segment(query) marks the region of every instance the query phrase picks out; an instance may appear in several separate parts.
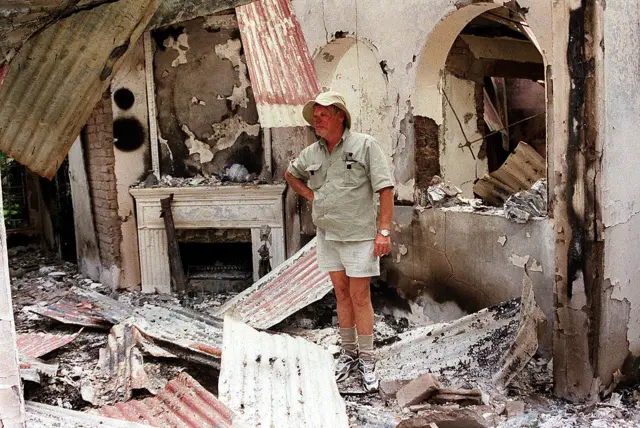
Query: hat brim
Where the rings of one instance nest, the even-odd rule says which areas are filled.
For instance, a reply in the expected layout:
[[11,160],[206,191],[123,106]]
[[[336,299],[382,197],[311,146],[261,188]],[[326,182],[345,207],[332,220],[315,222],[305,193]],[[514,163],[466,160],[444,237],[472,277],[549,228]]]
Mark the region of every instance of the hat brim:
[[315,105],[321,105],[326,106],[333,105],[337,107],[342,110],[345,114],[346,120],[345,124],[347,128],[351,128],[351,116],[348,110],[344,104],[338,102],[334,103],[324,104],[315,100],[311,100],[306,103],[303,108],[302,113],[303,117],[308,124],[313,127],[314,126],[313,119],[313,109]]

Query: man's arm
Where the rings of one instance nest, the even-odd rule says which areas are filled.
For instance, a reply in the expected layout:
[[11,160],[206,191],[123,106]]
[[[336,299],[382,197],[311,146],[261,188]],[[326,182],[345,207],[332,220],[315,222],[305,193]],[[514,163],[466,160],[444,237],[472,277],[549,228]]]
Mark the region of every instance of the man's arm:
[[314,197],[313,191],[308,187],[304,181],[296,177],[292,174],[287,171],[285,174],[285,179],[294,191],[309,201],[313,201]]
[[[390,230],[393,215],[394,203],[393,187],[387,187],[379,190],[380,202],[380,207],[379,230],[383,229]],[[391,237],[385,237],[378,233],[375,240],[374,249],[374,256],[377,257],[390,253],[391,247]]]

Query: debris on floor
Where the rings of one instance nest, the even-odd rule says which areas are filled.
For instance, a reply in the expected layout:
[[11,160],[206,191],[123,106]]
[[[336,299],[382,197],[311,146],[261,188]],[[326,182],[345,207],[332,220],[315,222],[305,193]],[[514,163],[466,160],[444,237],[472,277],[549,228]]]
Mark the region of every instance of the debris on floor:
[[[259,332],[235,320],[229,334],[215,314],[228,312],[232,299],[241,307],[245,298],[259,311],[260,289],[254,289],[238,300],[234,292],[185,296],[111,290],[78,274],[75,267],[34,249],[11,252],[12,289],[17,331],[24,346],[31,341],[36,361],[23,352],[24,369],[26,398],[28,415],[34,426],[56,426],[55,419],[71,426],[236,426],[247,418],[251,427],[259,422],[308,426],[307,421],[327,421],[326,426],[376,427],[459,426],[524,427],[637,426],[640,421],[640,393],[631,387],[615,390],[608,401],[589,406],[572,405],[552,397],[552,362],[535,353],[539,315],[527,277],[523,282],[523,296],[450,322],[422,326],[415,324],[402,304],[389,310],[390,295],[374,284],[372,291],[375,314],[374,339],[378,359],[379,393],[364,393],[357,374],[349,378],[352,387],[336,386],[333,376],[333,358],[340,350],[334,293],[314,295],[308,290],[298,295],[304,303],[284,300],[282,313],[277,305],[266,306],[254,321],[269,324],[270,332]],[[403,408],[396,394],[410,382],[430,371],[440,386],[431,395]],[[85,385],[95,386],[98,406],[85,401],[81,394]],[[284,286],[310,272],[311,264],[286,279],[279,279]],[[145,388],[132,387],[146,375]],[[261,297],[278,295],[275,288]],[[494,379],[509,379],[494,385]],[[77,325],[87,326],[80,333]]]
[[547,318],[542,310],[535,301],[535,297],[533,289],[533,283],[527,272],[525,272],[521,302],[521,306],[519,328],[516,337],[508,351],[503,358],[500,370],[494,375],[494,383],[498,389],[504,391],[510,382],[518,373],[524,369],[529,362],[534,356],[543,337]]
[[95,370],[90,378],[86,378],[81,388],[81,394],[83,399],[96,406],[102,406],[130,400],[135,390],[144,389],[155,395],[166,383],[152,377],[145,372],[141,346],[146,341],[135,326],[135,320],[131,318],[113,327],[107,339],[107,346],[99,350],[99,359]]

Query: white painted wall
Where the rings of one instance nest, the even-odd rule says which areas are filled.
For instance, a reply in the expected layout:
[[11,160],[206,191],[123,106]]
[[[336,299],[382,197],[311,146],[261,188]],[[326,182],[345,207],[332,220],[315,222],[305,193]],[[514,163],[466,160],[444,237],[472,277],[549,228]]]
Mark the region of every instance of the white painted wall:
[[350,37],[346,37],[334,41],[318,52],[314,59],[315,66],[317,71],[321,88],[339,91],[345,96],[346,103],[352,117],[352,129],[357,132],[361,132],[374,136],[387,155],[391,156],[392,150],[392,131],[389,126],[389,116],[392,112],[388,100],[388,91],[386,78],[380,66],[380,61],[374,48],[368,44]]
[[[458,9],[455,3],[466,4],[470,2],[445,0],[410,0],[390,2],[376,2],[360,0],[292,0],[292,7],[299,20],[308,46],[314,57],[333,40],[336,32],[345,32],[374,47],[377,60],[386,60],[389,70],[385,109],[389,111],[385,125],[389,130],[393,148],[402,138],[399,125],[407,112],[414,109],[413,113],[433,118],[437,123],[442,124],[442,105],[427,94],[432,90],[438,95],[438,82],[449,50],[459,32],[469,20],[486,11],[503,5],[503,1],[475,3]],[[545,57],[551,53],[552,25],[551,0],[523,0],[518,2],[522,7],[529,8],[526,18]],[[426,49],[425,44],[431,34],[436,34],[430,45],[434,49]],[[425,80],[428,69],[433,69],[433,83]],[[448,18],[439,31],[434,33],[437,24],[446,17]],[[394,158],[413,154],[395,152]],[[411,182],[411,178],[403,181],[400,185]]]
[[113,111],[114,121],[121,117],[133,117],[139,120],[145,131],[145,141],[141,147],[134,151],[126,152],[114,147],[116,186],[117,190],[118,212],[121,222],[121,228],[122,238],[120,246],[121,261],[117,287],[122,288],[136,287],[141,283],[137,228],[134,208],[135,204],[133,197],[129,193],[130,186],[146,176],[149,165],[150,153],[147,103],[144,53],[141,39],[112,80],[112,96],[118,88],[126,87],[133,92],[135,99],[133,106],[129,110],[123,111],[113,102]]
[[68,156],[69,158],[69,167],[70,183],[73,207],[77,257],[78,268],[81,273],[96,281],[100,280],[101,267],[99,249],[91,204],[90,192],[89,187],[82,144],[78,137],[72,146]]
[[609,281],[612,288],[611,298],[624,303],[630,309],[627,335],[630,351],[636,356],[640,356],[640,252],[638,248],[640,241],[640,176],[638,169],[640,158],[640,82],[638,76],[640,57],[636,41],[640,36],[640,5],[637,0],[625,2],[607,2],[604,15],[605,50],[604,75],[606,96],[605,101],[605,133],[603,145],[602,173],[603,177],[602,203],[605,249],[605,281]]
[[[443,78],[443,89],[446,96],[443,101],[444,120],[443,127],[445,144],[440,144],[440,165],[443,178],[460,187],[465,197],[473,198],[473,182],[488,173],[488,163],[485,155],[481,160],[479,153],[483,143],[482,134],[478,131],[477,122],[478,117],[476,107],[475,94],[476,84],[472,81],[458,78],[449,72],[445,72]],[[476,143],[467,146],[467,141]]]

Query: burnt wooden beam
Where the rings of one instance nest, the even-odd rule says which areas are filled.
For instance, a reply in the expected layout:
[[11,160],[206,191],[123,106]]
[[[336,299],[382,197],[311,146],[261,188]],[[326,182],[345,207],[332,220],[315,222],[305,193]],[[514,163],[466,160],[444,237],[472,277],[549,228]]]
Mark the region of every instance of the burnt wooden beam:
[[171,208],[171,204],[174,195],[172,194],[168,197],[160,200],[161,204],[161,216],[164,221],[168,244],[168,252],[170,268],[171,281],[174,290],[180,293],[186,292],[186,279],[180,255],[180,251],[176,235],[176,231]]

